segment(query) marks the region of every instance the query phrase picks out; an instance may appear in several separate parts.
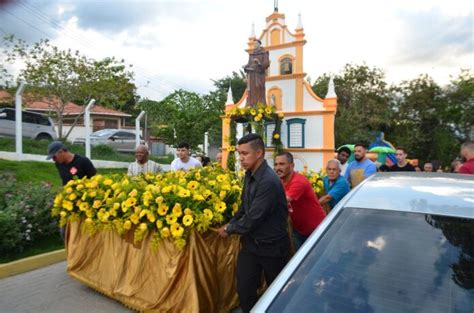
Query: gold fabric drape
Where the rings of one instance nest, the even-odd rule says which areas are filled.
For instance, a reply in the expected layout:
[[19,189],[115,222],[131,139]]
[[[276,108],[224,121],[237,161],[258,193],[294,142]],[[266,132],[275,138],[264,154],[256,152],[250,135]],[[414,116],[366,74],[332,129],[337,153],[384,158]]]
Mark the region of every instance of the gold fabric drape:
[[225,239],[220,238],[215,231],[210,230],[203,234],[193,230],[184,249],[179,251],[170,240],[162,240],[156,252],[151,249],[150,235],[146,236],[140,244],[133,244],[133,231],[122,237],[112,230],[98,232],[92,236],[81,232],[80,223],[69,223],[66,238],[68,273],[73,277],[104,294],[121,302],[132,309],[148,312],[228,312],[238,304],[235,281],[236,262],[239,248],[239,239],[236,235]]

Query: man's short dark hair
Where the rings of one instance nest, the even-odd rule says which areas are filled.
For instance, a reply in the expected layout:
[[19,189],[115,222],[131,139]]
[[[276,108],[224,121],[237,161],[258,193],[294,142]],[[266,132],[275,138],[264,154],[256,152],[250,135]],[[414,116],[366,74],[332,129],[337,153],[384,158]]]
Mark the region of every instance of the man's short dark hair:
[[245,144],[249,143],[253,150],[257,150],[260,149],[264,151],[265,151],[265,148],[264,143],[262,139],[262,137],[257,134],[253,133],[249,133],[241,138],[240,139],[238,142],[238,145]]
[[365,148],[363,149],[367,149],[367,145],[364,143],[359,143],[361,142],[357,143],[354,145],[354,148],[359,146]]
[[396,147],[395,151],[396,150],[400,150],[403,151],[404,154],[407,154],[407,150],[403,147]]
[[351,151],[348,147],[344,146],[342,147],[340,147],[337,151],[338,154],[342,152],[346,152],[349,155],[351,155]]
[[290,164],[294,163],[294,158],[292,154],[290,152],[286,151],[281,151],[283,152],[278,153],[277,156],[286,156],[287,160]]
[[177,147],[178,149],[183,148],[188,149],[189,151],[190,147],[189,144],[185,142],[180,143]]

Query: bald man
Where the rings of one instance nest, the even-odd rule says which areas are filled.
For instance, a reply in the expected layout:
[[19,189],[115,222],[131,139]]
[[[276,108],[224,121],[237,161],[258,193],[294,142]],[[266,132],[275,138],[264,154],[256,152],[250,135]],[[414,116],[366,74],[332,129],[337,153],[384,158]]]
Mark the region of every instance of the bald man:
[[138,145],[135,152],[136,161],[130,164],[128,168],[128,176],[136,176],[145,173],[152,173],[161,172],[162,170],[159,164],[153,161],[148,160],[149,154],[148,148],[144,145]]

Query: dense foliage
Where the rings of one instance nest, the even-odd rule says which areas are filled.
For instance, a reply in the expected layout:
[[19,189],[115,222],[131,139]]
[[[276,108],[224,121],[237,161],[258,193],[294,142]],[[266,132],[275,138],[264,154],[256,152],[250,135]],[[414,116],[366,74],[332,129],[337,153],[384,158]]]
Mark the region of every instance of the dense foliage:
[[30,246],[40,239],[56,234],[59,236],[58,231],[57,221],[51,216],[50,211],[52,206],[54,195],[49,184],[30,184],[18,183],[13,175],[0,174],[0,234],[0,254],[8,255],[23,251],[26,247]]

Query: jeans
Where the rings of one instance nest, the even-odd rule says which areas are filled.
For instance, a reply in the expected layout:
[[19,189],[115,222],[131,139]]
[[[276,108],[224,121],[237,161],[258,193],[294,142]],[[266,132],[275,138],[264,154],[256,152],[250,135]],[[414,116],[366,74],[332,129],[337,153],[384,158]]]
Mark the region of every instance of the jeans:
[[303,244],[309,236],[304,236],[300,234],[300,233],[293,229],[292,236],[295,249],[296,252]]

